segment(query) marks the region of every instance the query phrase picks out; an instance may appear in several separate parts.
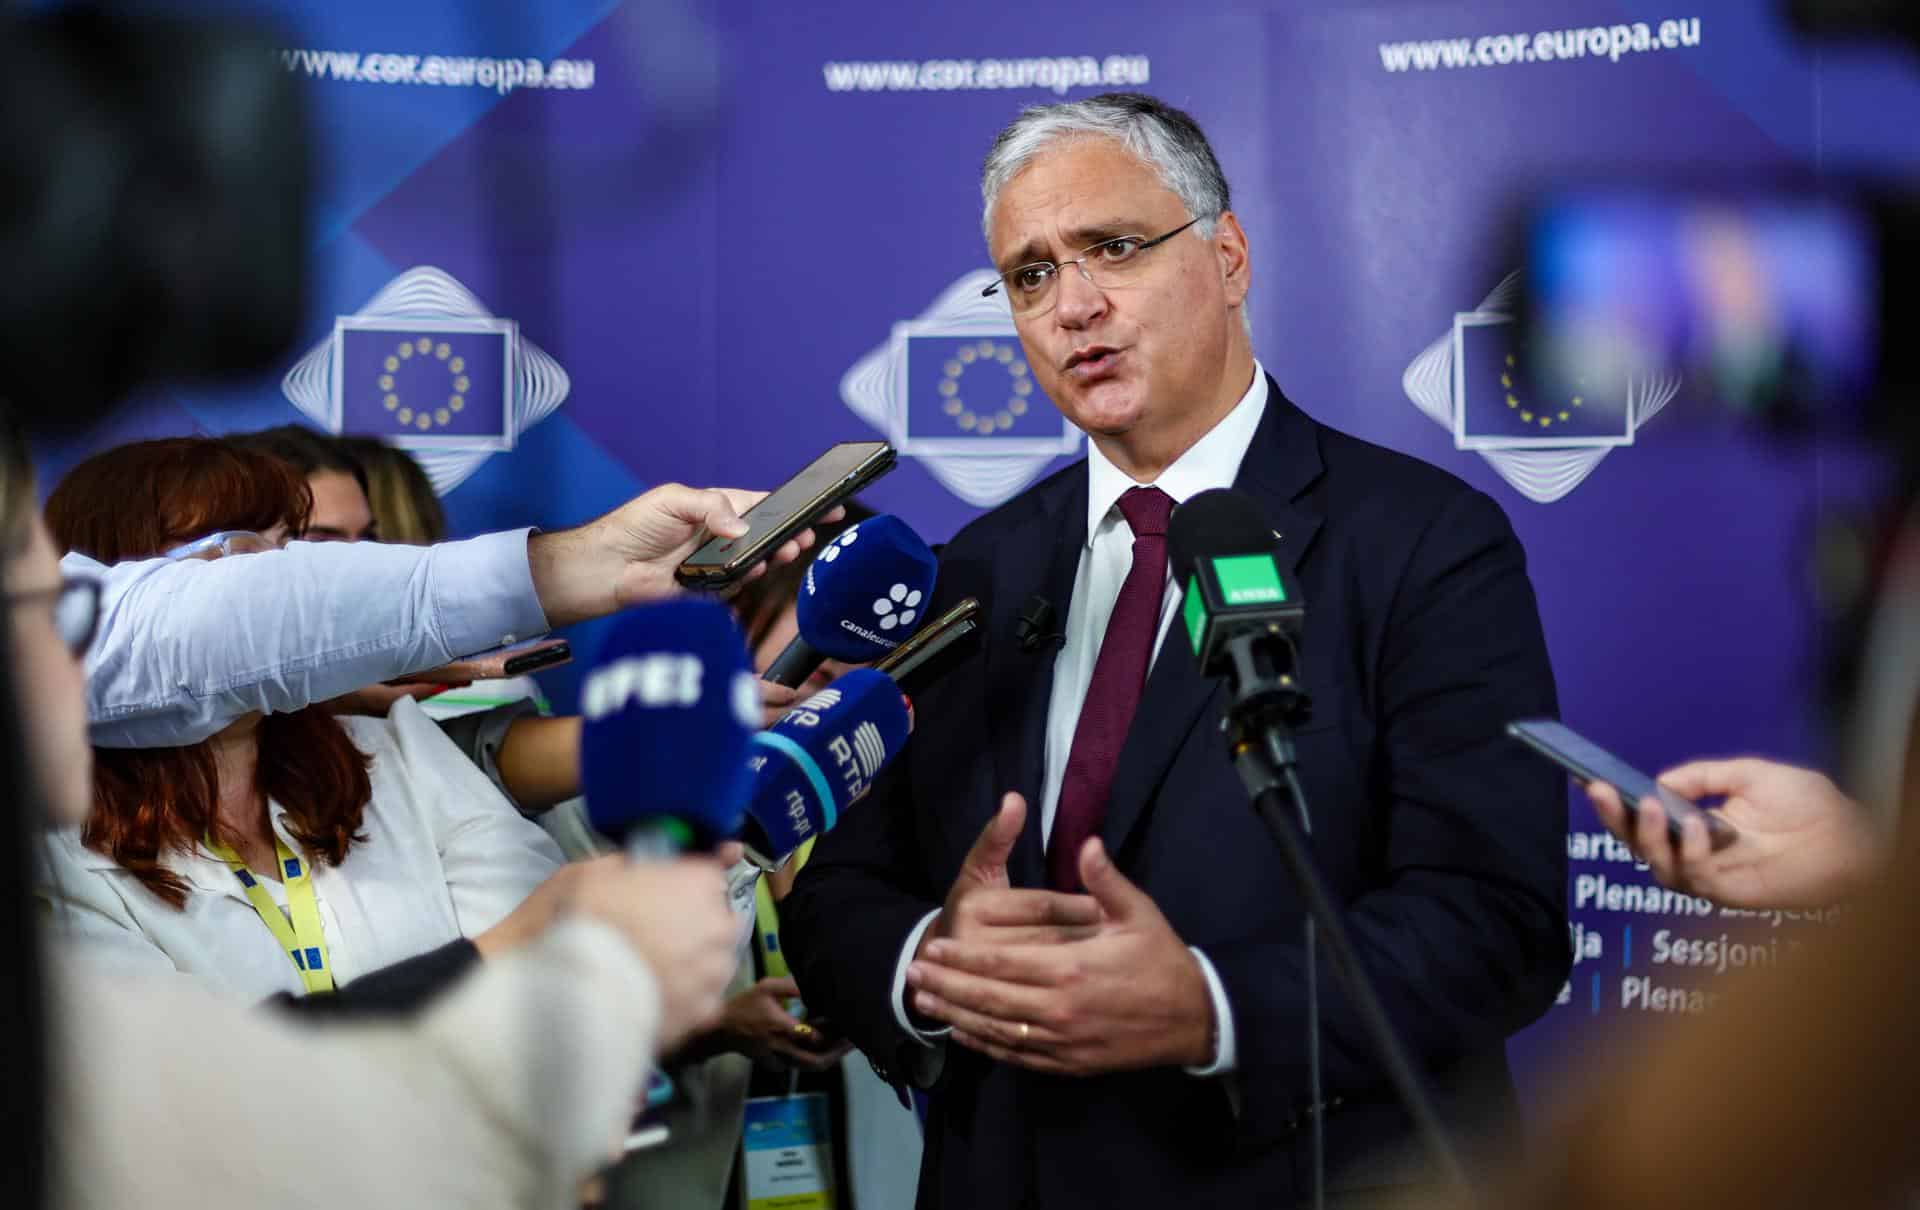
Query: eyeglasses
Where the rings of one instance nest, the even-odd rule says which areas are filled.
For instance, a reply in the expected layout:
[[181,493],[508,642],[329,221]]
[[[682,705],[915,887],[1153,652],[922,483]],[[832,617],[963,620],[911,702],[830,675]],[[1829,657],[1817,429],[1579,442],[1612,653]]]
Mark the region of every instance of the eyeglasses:
[[229,555],[266,552],[284,547],[287,540],[275,541],[254,531],[220,531],[181,545],[165,552],[165,557],[169,559],[199,558],[208,561]]
[[55,632],[76,658],[83,658],[97,632],[103,586],[102,580],[88,576],[65,576],[59,586],[45,589],[6,594],[5,600],[12,605],[51,603]]
[[1122,235],[1082,249],[1079,258],[1060,263],[1041,261],[1021,266],[1001,275],[982,291],[982,297],[989,297],[1004,289],[1012,312],[1019,317],[1036,315],[1051,309],[1057,298],[1057,282],[1060,272],[1069,265],[1077,266],[1088,282],[1097,288],[1125,287],[1137,283],[1145,265],[1144,255],[1202,220],[1195,218],[1157,237],[1149,238],[1139,235]]

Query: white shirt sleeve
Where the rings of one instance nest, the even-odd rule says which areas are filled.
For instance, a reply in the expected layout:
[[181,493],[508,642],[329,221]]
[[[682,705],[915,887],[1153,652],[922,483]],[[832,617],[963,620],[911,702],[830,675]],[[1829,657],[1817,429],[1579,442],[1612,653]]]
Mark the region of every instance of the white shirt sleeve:
[[923,1030],[915,1026],[908,1012],[905,999],[907,970],[926,931],[939,915],[940,909],[935,909],[924,917],[909,934],[898,958],[891,987],[892,1005],[896,1021],[907,1034],[922,1045],[933,1048],[941,1038],[951,1033],[951,1026],[944,1026]]
[[521,815],[516,807],[411,699],[403,699],[395,704],[386,720],[356,719],[350,724],[356,737],[378,727],[385,731],[376,760],[394,760],[393,781],[382,778],[382,785],[395,784],[413,800],[432,832],[461,934],[472,938],[502,920],[566,860],[547,832]]
[[1210,960],[1199,948],[1189,947],[1197,962],[1207,983],[1217,1030],[1217,1045],[1213,1061],[1206,1066],[1185,1068],[1189,1074],[1200,1077],[1211,1077],[1229,1073],[1237,1070],[1237,1047],[1234,1019],[1224,986]]
[[549,625],[535,593],[526,551],[527,529],[425,548],[374,543],[295,543],[283,550],[207,561],[151,559],[108,567],[77,553],[62,559],[64,573],[94,575],[103,581],[100,628],[86,661],[90,740],[103,747],[156,747],[195,744],[249,711],[288,712],[385,679],[429,668],[466,654],[545,633]]
[[[220,1210],[273,1206],[294,1210],[347,1206],[458,1206],[481,1210],[574,1205],[577,1182],[613,1159],[647,1075],[659,1028],[659,986],[649,968],[614,930],[594,920],[563,921],[527,947],[483,964],[413,1023],[313,1027],[223,999],[185,981],[116,978],[52,959],[55,1030],[48,1041],[55,1206],[190,1205]],[[297,1129],[286,1128],[289,1099],[298,1106]]]

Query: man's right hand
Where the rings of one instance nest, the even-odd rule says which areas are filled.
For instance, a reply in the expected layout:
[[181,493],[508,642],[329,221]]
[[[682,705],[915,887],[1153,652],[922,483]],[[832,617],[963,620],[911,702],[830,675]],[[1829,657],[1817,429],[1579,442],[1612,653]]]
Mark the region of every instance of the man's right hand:
[[1101,911],[1096,900],[1087,895],[1011,887],[1006,863],[1025,826],[1026,803],[1019,793],[1008,793],[965,859],[935,923],[923,935],[914,957],[922,957],[931,942],[945,937],[971,943],[1016,945],[1071,941],[1094,935],[1101,923]]
[[[749,530],[741,516],[766,494],[727,488],[702,490],[668,483],[651,490],[587,524],[571,530],[536,535],[529,541],[529,562],[538,598],[551,626],[558,627],[611,613],[618,609],[671,596],[679,590],[673,575],[679,564],[712,536],[739,537]],[[807,529],[780,547],[768,561],[748,572],[747,581],[765,573],[766,567],[795,560],[814,543],[812,531]],[[823,522],[838,519],[843,510],[836,509],[822,516]]]
[[1686,820],[1677,845],[1669,832],[1667,816],[1655,798],[1648,797],[1629,815],[1612,787],[1593,782],[1586,789],[1602,822],[1650,866],[1660,883],[1731,908],[1788,909],[1828,907],[1857,893],[1878,872],[1884,847],[1865,811],[1818,772],[1766,760],[1741,759],[1691,762],[1660,774],[1659,781],[1688,799],[1724,798],[1715,811],[1739,832],[1734,842],[1715,852],[1703,820]]

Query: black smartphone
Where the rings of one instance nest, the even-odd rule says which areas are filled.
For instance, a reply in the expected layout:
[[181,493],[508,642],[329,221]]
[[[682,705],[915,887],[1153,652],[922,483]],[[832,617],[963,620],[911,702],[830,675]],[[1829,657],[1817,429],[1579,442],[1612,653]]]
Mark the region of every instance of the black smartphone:
[[873,664],[874,668],[888,674],[897,682],[902,682],[977,629],[980,606],[978,600],[970,597],[962,600],[940,616],[930,621]]
[[1705,820],[1713,848],[1723,848],[1737,838],[1737,830],[1726,821],[1622,761],[1556,720],[1545,719],[1511,721],[1506,732],[1583,782],[1600,781],[1613,787],[1628,810],[1634,810],[1641,799],[1651,795],[1659,800],[1667,815],[1670,833],[1677,843],[1683,820],[1697,815]]
[[713,537],[678,567],[675,577],[686,586],[710,590],[728,587],[826,512],[894,468],[898,455],[886,441],[837,443],[742,515],[751,528],[738,538]]
[[463,684],[482,679],[494,679],[517,676],[572,661],[570,646],[566,639],[538,639],[496,648],[464,657],[441,666],[397,679],[394,683],[421,681]]

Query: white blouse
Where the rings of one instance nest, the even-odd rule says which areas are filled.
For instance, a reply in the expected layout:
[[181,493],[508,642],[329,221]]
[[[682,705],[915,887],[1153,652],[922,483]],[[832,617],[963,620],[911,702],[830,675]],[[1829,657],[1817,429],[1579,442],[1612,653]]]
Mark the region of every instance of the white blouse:
[[[371,795],[358,841],[338,867],[312,863],[312,877],[331,964],[339,984],[464,936],[473,938],[504,918],[563,861],[560,851],[538,826],[528,821],[411,700],[401,700],[386,718],[342,717],[354,745],[370,755]],[[163,863],[186,882],[189,893],[184,909],[175,909],[104,855],[83,847],[76,828],[50,833],[36,891],[52,908],[49,944],[96,969],[149,973],[171,971],[194,975],[220,993],[251,1002],[279,992],[304,993],[299,973],[254,909],[234,873],[200,843],[189,853],[169,853]],[[296,853],[301,848],[286,831],[283,807],[268,803],[274,829]],[[259,883],[284,906],[285,887],[265,877]]]

